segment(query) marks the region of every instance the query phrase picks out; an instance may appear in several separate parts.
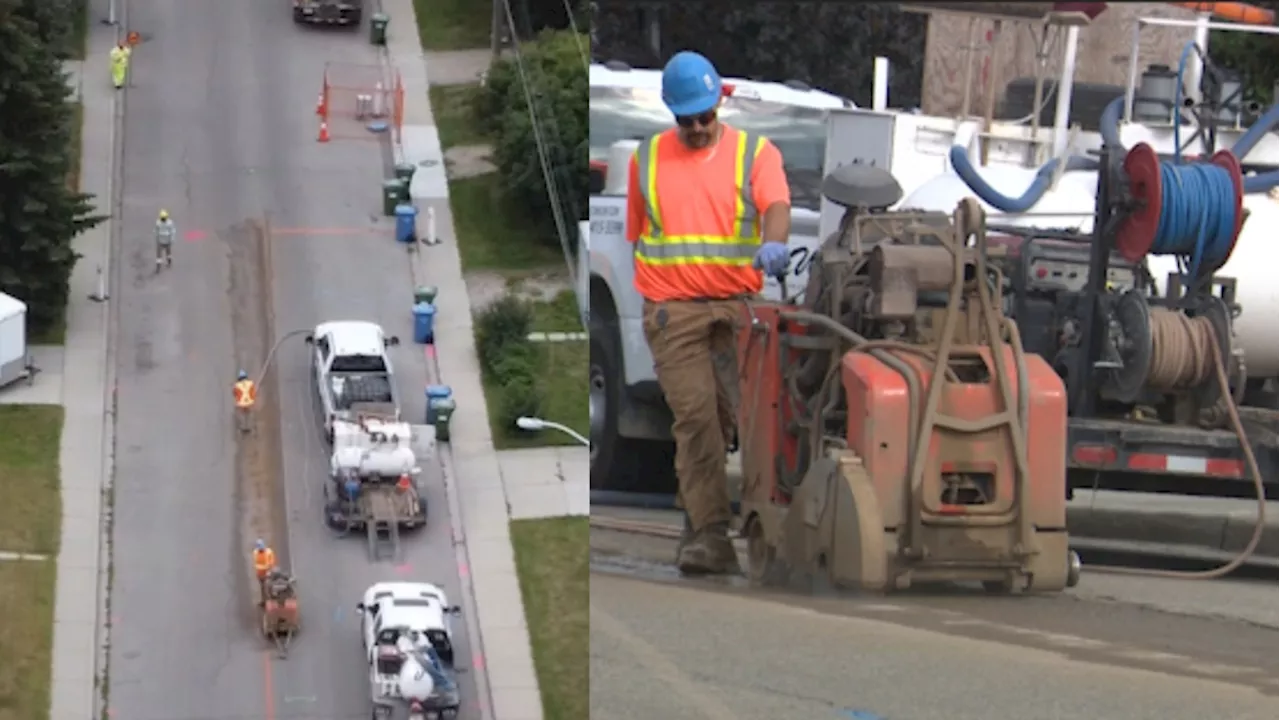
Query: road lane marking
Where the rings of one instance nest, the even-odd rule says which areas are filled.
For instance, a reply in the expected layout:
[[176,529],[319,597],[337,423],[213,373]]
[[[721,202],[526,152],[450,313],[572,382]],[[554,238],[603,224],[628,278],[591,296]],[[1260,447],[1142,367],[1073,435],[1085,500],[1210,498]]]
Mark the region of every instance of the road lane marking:
[[280,228],[272,227],[272,236],[346,236],[371,235],[386,235],[392,230],[388,228],[367,227],[363,228],[321,227],[290,227]]

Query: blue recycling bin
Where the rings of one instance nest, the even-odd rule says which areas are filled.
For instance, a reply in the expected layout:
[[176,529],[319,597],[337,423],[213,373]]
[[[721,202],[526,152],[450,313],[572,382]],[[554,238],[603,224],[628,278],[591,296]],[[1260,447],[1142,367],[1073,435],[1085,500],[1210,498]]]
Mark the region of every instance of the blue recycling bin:
[[395,206],[395,233],[397,241],[402,243],[411,244],[416,241],[416,222],[417,210],[414,206],[405,204]]
[[426,416],[426,424],[432,425],[436,424],[438,417],[438,412],[441,400],[451,399],[452,395],[452,391],[450,387],[445,385],[428,385],[425,391],[427,403]]
[[414,341],[419,344],[432,344],[434,340],[434,316],[437,310],[433,304],[422,302],[414,305],[412,309]]

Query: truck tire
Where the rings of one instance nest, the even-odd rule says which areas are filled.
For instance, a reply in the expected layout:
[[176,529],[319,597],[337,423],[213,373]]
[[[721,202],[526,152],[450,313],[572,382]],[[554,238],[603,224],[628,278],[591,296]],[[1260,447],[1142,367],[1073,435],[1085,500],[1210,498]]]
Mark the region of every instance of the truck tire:
[[622,388],[622,369],[618,357],[616,331],[608,326],[599,316],[592,313],[589,322],[589,395],[592,406],[591,430],[590,485],[592,489],[615,489],[612,482],[621,439],[617,433],[617,414]]
[[675,492],[677,485],[674,470],[674,443],[619,437],[617,415],[623,392],[623,373],[616,330],[594,313],[590,319],[590,352],[589,391],[595,406],[592,420],[590,484],[591,490],[669,494]]

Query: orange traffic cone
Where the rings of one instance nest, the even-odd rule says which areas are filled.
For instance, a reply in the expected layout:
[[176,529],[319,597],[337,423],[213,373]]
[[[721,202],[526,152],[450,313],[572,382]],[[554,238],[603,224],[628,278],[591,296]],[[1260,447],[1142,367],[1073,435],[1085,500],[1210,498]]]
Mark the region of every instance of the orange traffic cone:
[[324,96],[322,92],[318,96],[315,112],[316,116],[324,116]]
[[320,124],[319,133],[317,140],[321,143],[327,143],[330,139],[329,133],[326,121],[322,120]]

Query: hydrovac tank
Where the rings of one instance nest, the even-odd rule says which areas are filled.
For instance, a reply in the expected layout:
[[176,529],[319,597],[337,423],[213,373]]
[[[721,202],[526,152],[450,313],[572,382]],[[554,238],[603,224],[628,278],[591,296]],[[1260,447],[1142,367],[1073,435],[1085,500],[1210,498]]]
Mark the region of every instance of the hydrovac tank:
[[[1280,202],[1274,194],[1255,194],[1244,196],[1244,206],[1250,213],[1230,259],[1216,274],[1237,279],[1236,300],[1242,309],[1234,324],[1236,346],[1244,351],[1248,376],[1252,378],[1276,378],[1280,371],[1280,285],[1275,276],[1280,264],[1280,244],[1268,240],[1280,225]],[[1095,172],[1065,172],[1054,189],[1050,190],[1025,214],[1004,213],[979,200],[993,222],[1022,227],[1092,231],[1097,181]],[[961,198],[976,196],[960,177],[953,173],[944,173],[923,183],[899,204],[899,208],[950,212]],[[980,169],[981,177],[1000,193],[1017,196],[1027,188],[1036,175],[1036,170],[1010,166],[991,166]],[[1177,270],[1175,257],[1150,256],[1147,265],[1160,292],[1164,292],[1168,274]]]

